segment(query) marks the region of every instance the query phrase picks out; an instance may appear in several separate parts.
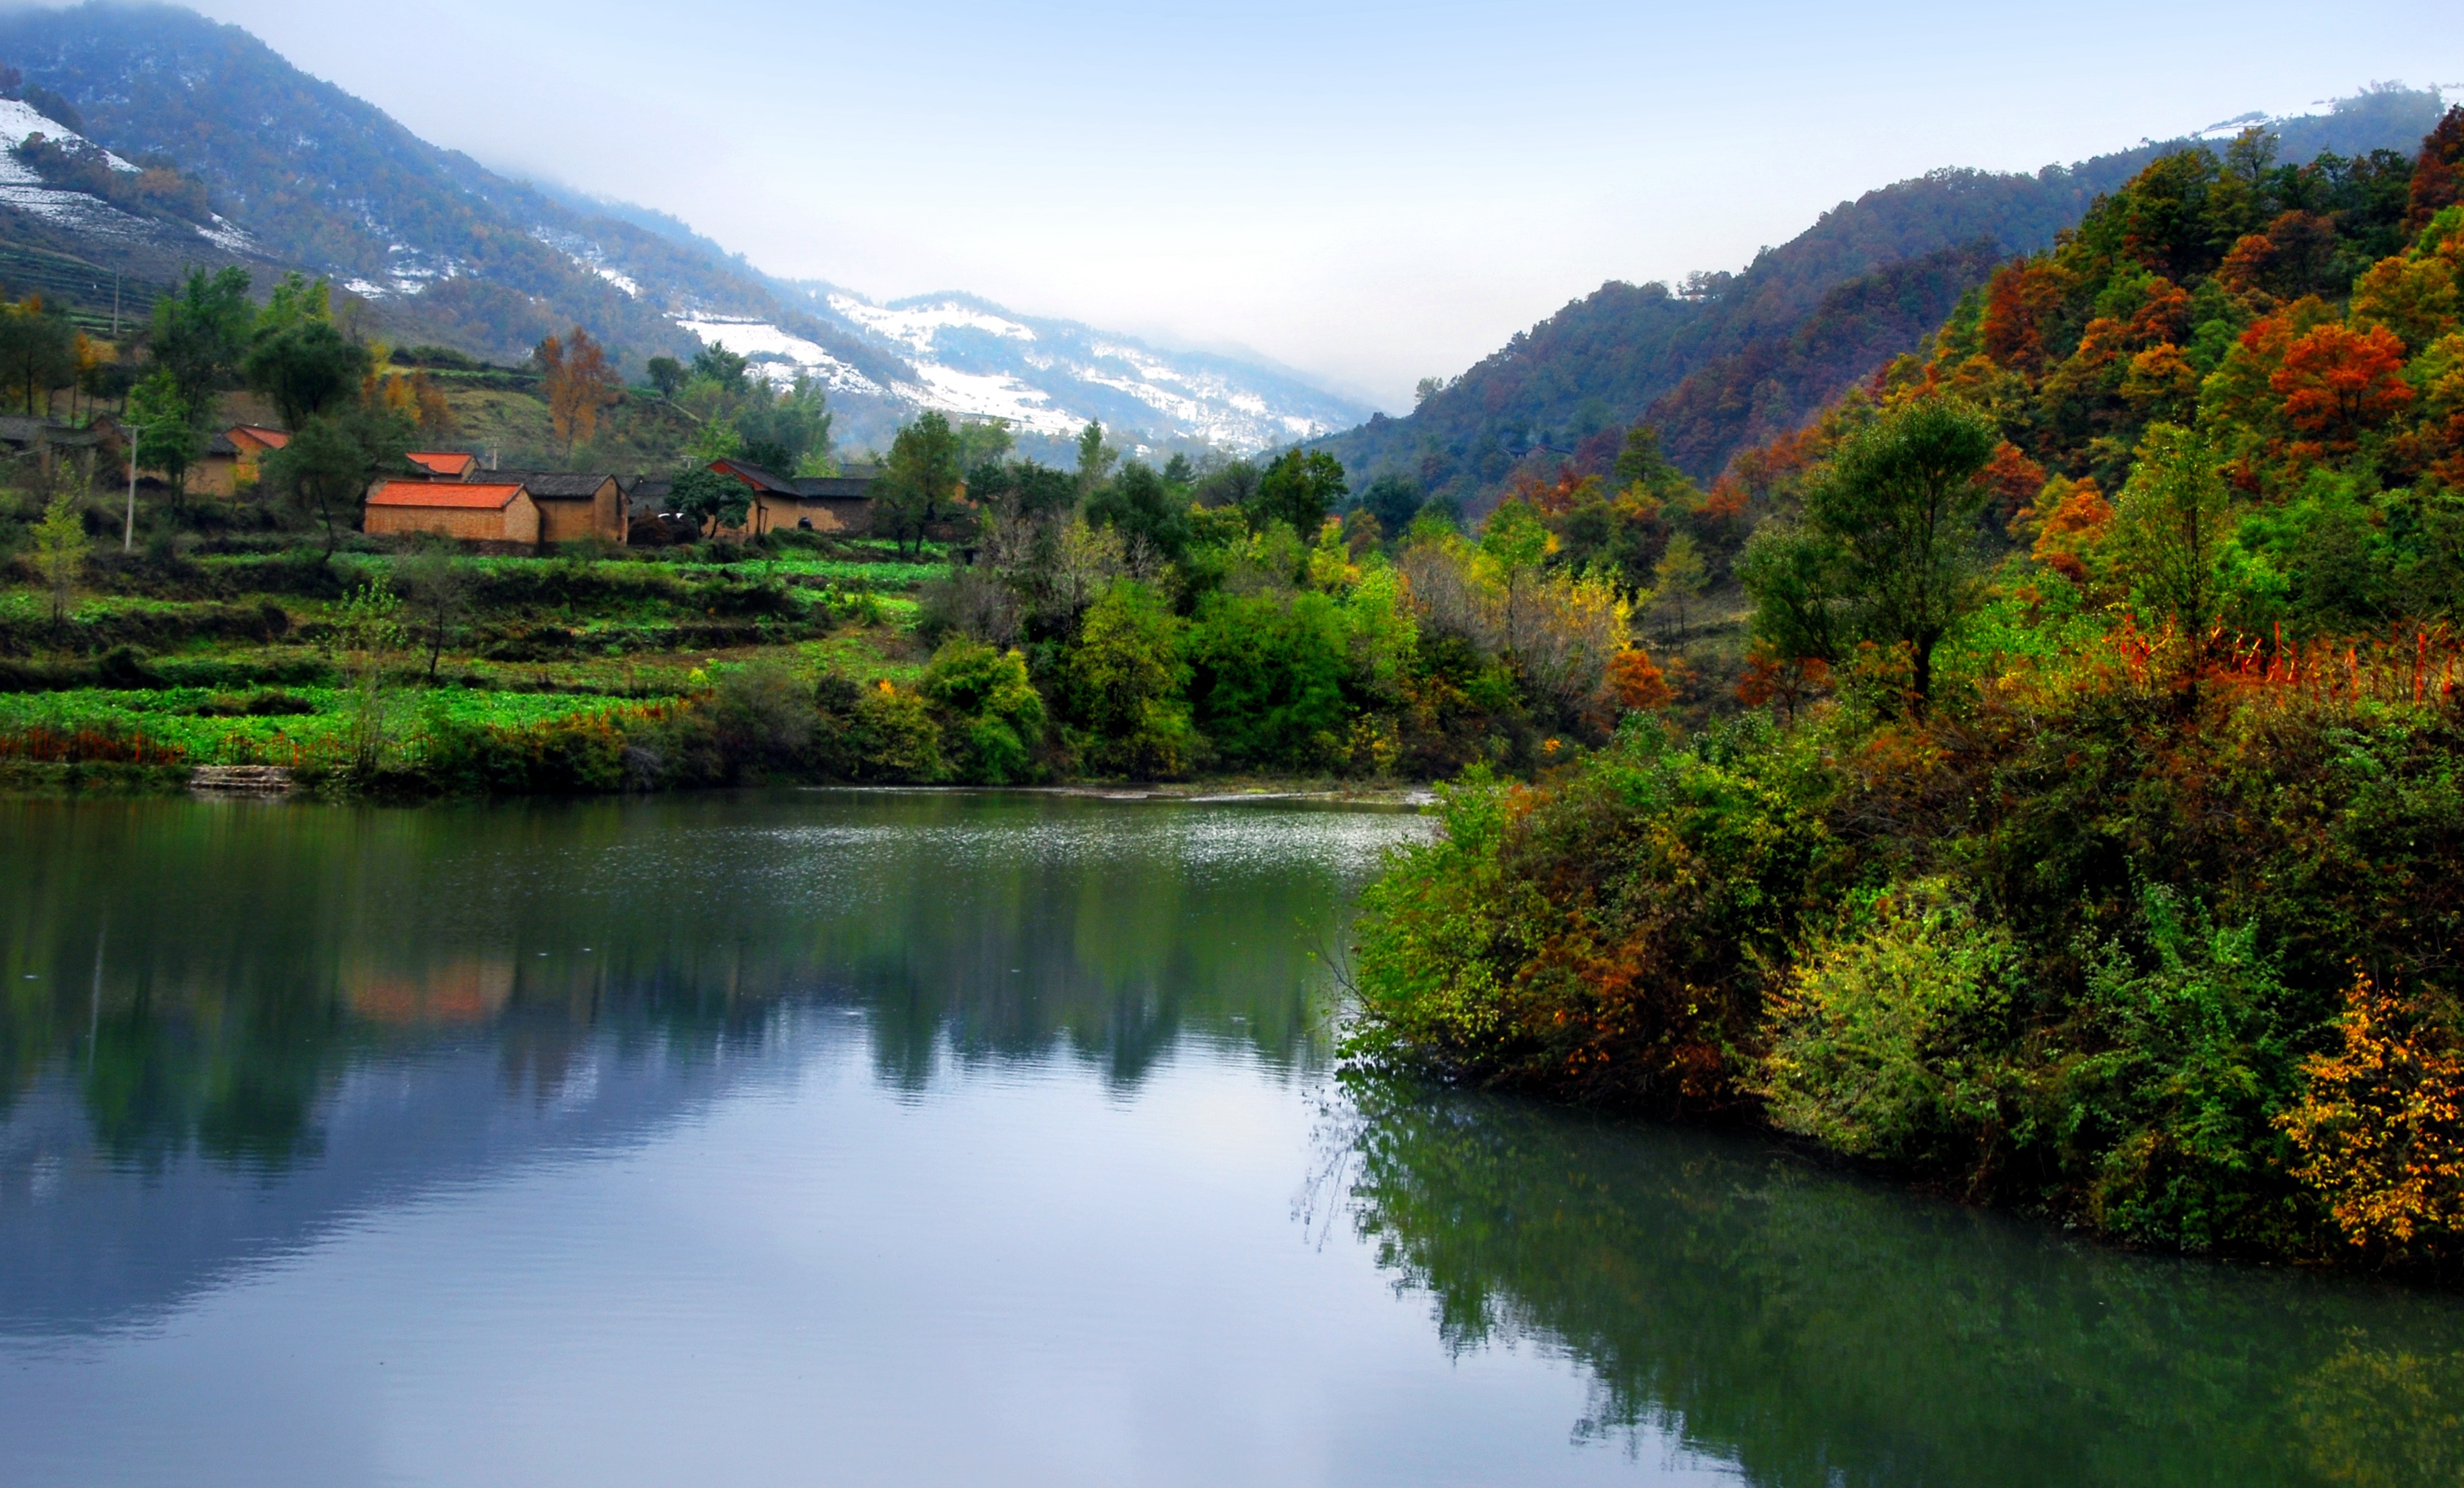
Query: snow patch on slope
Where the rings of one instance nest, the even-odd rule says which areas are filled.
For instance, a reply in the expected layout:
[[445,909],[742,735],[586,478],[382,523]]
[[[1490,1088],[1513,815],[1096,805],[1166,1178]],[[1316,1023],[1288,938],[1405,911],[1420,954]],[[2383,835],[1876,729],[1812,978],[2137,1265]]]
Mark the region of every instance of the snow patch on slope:
[[723,345],[727,350],[757,359],[753,366],[779,387],[790,387],[800,371],[821,383],[828,390],[880,394],[884,389],[875,382],[807,339],[794,335],[768,322],[704,314],[676,318],[676,323],[707,346]]
[[968,372],[927,362],[915,363],[923,384],[898,384],[893,390],[912,404],[967,417],[1008,420],[1016,429],[1034,433],[1074,435],[1085,427],[1086,418],[1054,406],[1047,393],[1008,375]]
[[981,331],[1004,339],[1031,343],[1037,339],[1030,328],[1012,321],[955,302],[902,308],[874,305],[847,295],[832,295],[827,301],[831,309],[861,327],[917,352],[931,353],[938,332],[951,328]]
[[[55,142],[85,140],[83,136],[52,120],[21,100],[0,100],[0,152],[12,151],[30,136],[39,132]],[[0,153],[0,184],[39,183],[39,177],[11,155]],[[131,174],[139,172],[139,167],[106,150],[105,159],[111,169]]]
[[536,224],[531,231],[534,237],[571,259],[578,267],[602,278],[631,299],[641,299],[642,291],[639,282],[609,262],[606,252],[601,245],[579,234]]

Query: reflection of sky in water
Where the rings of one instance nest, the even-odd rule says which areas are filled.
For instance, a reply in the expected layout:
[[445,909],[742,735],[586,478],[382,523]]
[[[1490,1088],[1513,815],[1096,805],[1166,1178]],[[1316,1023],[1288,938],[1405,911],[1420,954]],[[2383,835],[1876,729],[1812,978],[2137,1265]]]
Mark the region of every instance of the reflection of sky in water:
[[169,803],[5,811],[12,874],[0,877],[0,1482],[1257,1482],[2452,1483],[2453,1404],[2464,1398],[2464,1324],[2452,1299],[2112,1253],[1809,1167],[1750,1141],[1331,1080],[1325,965],[1346,900],[1387,845],[1429,830],[1419,817],[994,796],[803,792],[484,812],[234,811]]

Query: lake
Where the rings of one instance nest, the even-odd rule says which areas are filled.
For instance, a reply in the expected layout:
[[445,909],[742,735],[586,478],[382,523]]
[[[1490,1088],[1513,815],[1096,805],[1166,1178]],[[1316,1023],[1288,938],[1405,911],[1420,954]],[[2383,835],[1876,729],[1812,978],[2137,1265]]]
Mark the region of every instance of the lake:
[[406,811],[169,801],[0,804],[0,1483],[30,1484],[1036,1484],[1727,1483],[1777,1485],[2447,1484],[2464,1480],[2464,1309],[2454,1298],[2299,1274],[2123,1254],[1822,1167],[1753,1137],[1660,1127],[1339,1076],[1333,1047],[1347,906],[1386,848],[1430,829],[1412,813],[994,793],[797,791],[618,802]]

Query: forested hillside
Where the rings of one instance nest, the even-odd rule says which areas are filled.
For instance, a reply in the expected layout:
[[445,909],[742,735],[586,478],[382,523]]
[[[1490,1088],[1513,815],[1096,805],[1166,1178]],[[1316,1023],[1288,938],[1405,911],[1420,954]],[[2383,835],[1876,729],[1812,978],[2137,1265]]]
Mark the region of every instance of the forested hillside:
[[[1910,348],[2000,256],[2038,250],[2162,151],[2145,146],[2029,176],[1949,169],[1881,189],[1839,206],[1789,244],[1763,252],[1741,274],[1697,274],[1678,288],[1612,282],[1557,313],[1427,396],[1407,418],[1380,418],[1322,442],[1362,483],[1388,471],[1410,476],[1428,493],[1480,510],[1519,469],[1545,477],[1569,460],[1584,471],[1605,471],[1625,426],[1643,416],[1661,427],[1669,453],[1687,474],[1708,480],[1743,444],[1795,427],[1846,386]],[[2325,151],[2352,157],[2384,147],[2409,151],[2438,116],[2434,94],[2385,87],[2339,102],[2331,113],[2277,126],[2286,160],[2307,161]]]
[[1632,434],[1614,478],[1565,483],[1498,506],[1489,532],[1545,527],[1543,570],[1594,572],[1627,541],[1659,543],[1661,589],[1683,577],[1666,553],[1733,541],[1755,644],[1743,673],[1691,712],[1639,698],[1608,747],[1525,785],[1473,775],[1450,797],[1446,837],[1405,861],[1369,896],[1357,977],[1367,1011],[1354,1053],[1488,1084],[1773,1127],[1852,1158],[2131,1243],[2464,1276],[2464,108],[2452,110],[2412,152],[2286,162],[2265,132],[2156,157],[2048,250],[2000,266],[1926,340],[1794,430],[1742,455],[1706,500],[1652,461],[1648,428]]

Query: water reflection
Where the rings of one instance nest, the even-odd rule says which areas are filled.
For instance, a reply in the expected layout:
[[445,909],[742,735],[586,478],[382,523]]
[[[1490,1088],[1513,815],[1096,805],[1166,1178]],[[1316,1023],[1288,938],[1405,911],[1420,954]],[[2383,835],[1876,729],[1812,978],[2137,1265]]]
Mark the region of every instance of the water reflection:
[[598,1029],[701,1045],[723,1036],[758,1038],[768,1007],[798,996],[847,999],[867,1011],[883,1077],[920,1090],[940,1060],[1042,1059],[1060,1050],[1132,1086],[1194,1026],[1237,1038],[1279,1065],[1323,1055],[1306,988],[1344,888],[1410,818],[1356,814],[1180,811],[1049,797],[805,793],[715,802],[606,803],[514,811],[344,811],[160,802],[0,806],[12,871],[0,892],[8,997],[0,1007],[0,1113],[50,1060],[75,1062],[99,1135],[117,1159],[146,1163],[186,1145],[230,1160],[277,1164],[314,1141],[310,1108],[351,1059],[475,1028],[506,1028],[510,1066],[551,1084],[570,1055],[557,1031]]
[[830,1036],[862,1038],[877,1081],[914,1095],[950,1070],[1003,1063],[1080,1065],[1126,1095],[1190,1038],[1287,1073],[1322,1067],[1328,1053],[1315,947],[1327,944],[1349,890],[1386,843],[1422,827],[1411,816],[1143,806],[1029,795],[798,792],[677,801],[405,811],[162,802],[0,805],[8,868],[0,894],[0,1321],[103,1327],[160,1312],[250,1258],[297,1247],[351,1212],[564,1144],[603,1144],[643,1137],[764,1065],[799,1008],[841,1009]]
[[2071,1242],[2040,1227],[1924,1200],[1821,1169],[1751,1138],[1581,1121],[1514,1103],[1364,1084],[1334,1126],[1331,1178],[1384,1267],[1433,1300],[1443,1338],[1461,1352],[1524,1338],[1578,1357],[1596,1382],[1578,1437],[1677,1437],[1771,1488],[1844,1484],[2453,1484],[2464,1478],[2464,1316],[2453,1299],[2274,1272],[2128,1255]]

